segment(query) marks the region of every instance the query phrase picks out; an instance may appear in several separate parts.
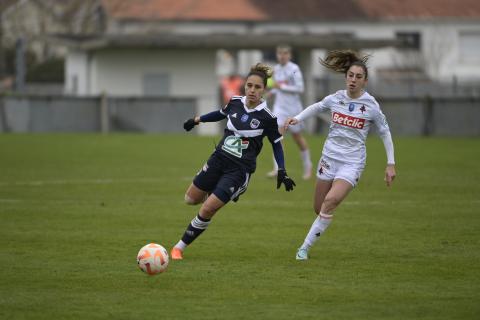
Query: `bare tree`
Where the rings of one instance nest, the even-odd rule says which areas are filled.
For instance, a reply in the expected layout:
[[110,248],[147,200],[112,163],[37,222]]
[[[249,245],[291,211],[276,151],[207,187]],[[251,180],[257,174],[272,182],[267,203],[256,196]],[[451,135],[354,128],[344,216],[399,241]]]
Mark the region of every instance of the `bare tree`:
[[51,43],[48,36],[54,34],[86,35],[101,32],[102,22],[99,17],[100,8],[101,4],[99,0],[66,0],[62,1],[54,0],[16,0],[8,7],[8,13],[3,17],[7,20],[2,23],[5,27],[4,31],[5,43],[12,48],[18,37],[22,36],[27,42],[28,50],[34,52],[39,61],[61,54],[62,51],[58,43]]
[[423,53],[424,61],[427,71],[432,78],[437,79],[441,76],[442,65],[445,60],[450,54],[454,46],[452,41],[453,37],[452,30],[439,24],[433,25],[425,42],[423,48]]

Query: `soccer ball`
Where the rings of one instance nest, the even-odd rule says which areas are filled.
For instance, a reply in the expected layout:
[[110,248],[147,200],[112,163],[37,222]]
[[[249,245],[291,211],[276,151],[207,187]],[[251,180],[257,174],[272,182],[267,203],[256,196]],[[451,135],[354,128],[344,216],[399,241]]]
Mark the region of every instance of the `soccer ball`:
[[163,246],[154,243],[150,243],[141,248],[137,255],[137,263],[139,268],[144,272],[150,275],[154,275],[165,271],[169,263],[169,256],[167,250]]

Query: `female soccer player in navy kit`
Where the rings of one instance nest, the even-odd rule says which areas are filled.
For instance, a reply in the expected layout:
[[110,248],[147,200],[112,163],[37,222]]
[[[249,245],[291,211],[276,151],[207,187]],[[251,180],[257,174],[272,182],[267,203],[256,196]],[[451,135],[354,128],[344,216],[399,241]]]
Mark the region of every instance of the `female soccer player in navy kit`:
[[320,112],[329,110],[331,114],[331,123],[330,128],[317,169],[317,180],[314,199],[314,210],[318,216],[312,225],[303,243],[296,253],[296,260],[308,260],[308,251],[314,243],[325,231],[331,222],[334,211],[356,185],[365,166],[366,160],[366,150],[365,143],[371,124],[375,125],[383,141],[387,156],[387,164],[385,172],[385,179],[387,186],[391,185],[396,175],[395,171],[394,148],[389,128],[386,119],[374,97],[364,91],[368,78],[368,70],[366,64],[368,56],[362,57],[350,50],[329,52],[325,60],[321,60],[322,65],[334,71],[345,74],[346,80],[346,90],[340,90],[326,97],[321,101],[310,106],[294,117],[286,120],[285,129],[290,125],[294,125]]
[[271,68],[262,64],[257,64],[251,68],[245,82],[245,96],[234,96],[223,109],[189,119],[184,124],[185,130],[189,131],[196,125],[202,122],[214,122],[227,119],[227,125],[222,139],[204,166],[197,174],[185,194],[186,203],[192,205],[203,203],[198,214],[189,224],[182,238],[171,251],[171,258],[175,260],[183,259],[183,251],[190,244],[207,228],[216,212],[231,200],[237,201],[240,195],[246,191],[251,175],[256,170],[256,159],[262,149],[263,137],[267,137],[273,148],[275,158],[279,166],[277,181],[277,190],[283,182],[287,191],[293,190],[295,183],[286,173],[282,146],[280,142],[283,137],[279,132],[276,118],[267,107],[266,103],[262,97],[266,88],[267,80],[271,75]]

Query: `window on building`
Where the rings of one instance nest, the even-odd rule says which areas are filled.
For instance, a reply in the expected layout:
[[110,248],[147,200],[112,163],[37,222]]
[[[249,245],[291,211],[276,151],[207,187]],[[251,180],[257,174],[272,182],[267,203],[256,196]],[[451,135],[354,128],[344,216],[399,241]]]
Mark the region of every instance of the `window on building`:
[[396,38],[400,40],[410,49],[416,50],[420,50],[421,44],[421,37],[419,32],[396,32]]

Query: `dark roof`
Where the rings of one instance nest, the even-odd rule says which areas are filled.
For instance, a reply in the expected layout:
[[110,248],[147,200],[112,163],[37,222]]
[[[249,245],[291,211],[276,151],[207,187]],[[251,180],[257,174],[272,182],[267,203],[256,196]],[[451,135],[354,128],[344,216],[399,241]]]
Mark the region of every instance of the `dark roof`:
[[343,34],[333,33],[326,35],[322,35],[302,34],[298,35],[286,34],[269,34],[267,38],[263,35],[242,35],[220,34],[209,35],[208,37],[201,37],[193,35],[175,35],[171,34],[153,35],[103,35],[96,37],[80,37],[69,35],[53,35],[50,39],[58,41],[70,46],[89,51],[105,48],[138,48],[187,49],[210,49],[214,48],[235,49],[273,49],[280,43],[288,43],[296,48],[302,48],[311,49],[315,48],[338,49],[358,49],[375,48],[389,46],[405,47],[409,45],[397,39],[359,39],[350,34]]
[[207,0],[101,0],[107,15],[115,19],[186,21],[251,21],[255,22],[282,21],[316,21],[379,20],[426,19],[439,18],[476,19],[480,18],[480,0],[474,0],[235,0],[231,1]]

